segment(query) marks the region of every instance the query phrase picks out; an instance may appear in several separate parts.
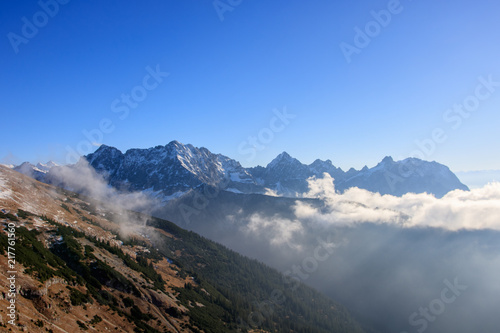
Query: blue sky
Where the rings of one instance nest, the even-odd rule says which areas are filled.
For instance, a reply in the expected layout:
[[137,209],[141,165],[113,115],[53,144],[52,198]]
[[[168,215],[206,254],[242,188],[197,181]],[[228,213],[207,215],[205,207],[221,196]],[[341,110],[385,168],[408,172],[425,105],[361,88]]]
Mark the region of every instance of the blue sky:
[[[0,13],[0,110],[4,126],[0,155],[1,162],[70,161],[73,152],[87,153],[95,149],[90,143],[111,145],[123,150],[164,145],[173,140],[205,147],[238,160],[245,166],[265,165],[281,152],[286,151],[304,163],[310,163],[317,158],[326,159],[343,168],[373,166],[388,154],[398,160],[413,155],[445,164],[455,171],[500,169],[499,145],[500,136],[500,45],[499,3],[494,1],[359,1],[318,1],[280,0],[276,1],[220,0],[218,13],[212,0],[116,1],[41,0],[51,15],[45,13],[38,1],[3,1]],[[453,106],[465,104],[471,111],[453,111]],[[357,52],[345,55],[346,44]]]

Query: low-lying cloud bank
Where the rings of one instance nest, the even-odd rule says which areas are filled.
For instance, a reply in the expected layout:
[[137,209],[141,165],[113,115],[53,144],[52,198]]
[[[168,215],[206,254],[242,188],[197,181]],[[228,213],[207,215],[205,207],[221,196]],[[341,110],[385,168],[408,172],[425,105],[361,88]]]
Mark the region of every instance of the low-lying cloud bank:
[[384,223],[400,225],[406,227],[437,227],[449,230],[472,229],[472,230],[485,229],[500,230],[500,183],[490,183],[483,187],[469,191],[456,190],[448,193],[444,197],[439,199],[430,194],[418,194],[408,193],[401,197],[389,195],[382,195],[357,188],[351,188],[341,194],[335,191],[332,177],[325,173],[323,178],[309,178],[309,190],[305,197],[322,199],[325,203],[325,208],[319,209],[303,202],[298,202],[294,208],[296,217],[300,220],[315,224],[326,226],[368,222],[373,223]]
[[[496,315],[500,304],[500,183],[494,183],[469,191],[455,190],[439,199],[430,194],[407,194],[401,197],[379,194],[352,187],[343,193],[337,193],[329,174],[323,177],[309,179],[309,190],[306,197],[320,200],[296,200],[289,211],[268,214],[253,210],[249,216],[240,215],[242,236],[238,244],[230,243],[234,249],[256,258],[316,288],[346,306],[363,321],[380,332],[412,333],[473,332],[499,332],[500,318]],[[334,246],[326,261],[316,255],[315,249],[324,242]],[[251,239],[254,243],[242,243]]]

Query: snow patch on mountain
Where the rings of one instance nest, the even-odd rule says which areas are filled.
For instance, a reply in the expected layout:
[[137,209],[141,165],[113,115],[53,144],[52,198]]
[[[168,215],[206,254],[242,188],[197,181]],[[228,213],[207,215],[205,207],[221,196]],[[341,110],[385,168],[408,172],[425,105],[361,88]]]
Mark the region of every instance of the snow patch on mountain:
[[4,174],[0,174],[0,199],[5,199],[3,200],[10,199],[12,196],[12,189],[8,186],[6,176],[5,178]]
[[226,188],[225,191],[226,191],[238,194],[242,194],[244,193],[239,190],[234,188]]

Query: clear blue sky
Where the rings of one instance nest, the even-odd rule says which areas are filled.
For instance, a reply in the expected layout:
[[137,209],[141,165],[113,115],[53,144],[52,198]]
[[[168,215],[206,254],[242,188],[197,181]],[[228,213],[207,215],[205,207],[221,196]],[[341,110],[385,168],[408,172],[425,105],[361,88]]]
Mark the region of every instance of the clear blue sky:
[[[89,141],[82,132],[94,130],[96,144],[104,143],[123,150],[164,145],[173,140],[205,147],[241,161],[244,166],[265,165],[280,152],[286,151],[306,164],[317,158],[330,159],[341,168],[373,166],[388,154],[399,160],[409,156],[418,148],[416,140],[428,142],[422,156],[449,165],[454,170],[500,169],[500,86],[478,88],[481,98],[478,106],[473,104],[480,77],[500,82],[500,4],[496,1],[437,1],[421,0],[381,1],[281,0],[275,1],[223,0],[219,3],[235,4],[220,16],[211,0],[103,1],[61,0],[58,10],[51,5],[52,16],[44,14],[38,1],[2,1],[0,13],[0,109],[3,127],[0,154],[1,162],[67,160],[67,147],[87,153]],[[357,53],[351,53],[349,64],[340,45],[355,47],[356,27],[371,34],[369,45],[358,36]],[[468,117],[446,110],[465,101],[473,103]],[[392,10],[390,21],[382,15],[383,25],[375,22],[371,11]],[[283,122],[276,119],[273,110],[284,110],[296,117]],[[170,75],[157,79],[147,76],[158,67]],[[138,102],[130,101],[131,108],[120,98],[134,92]],[[258,150],[251,154],[250,136],[257,137]],[[442,128],[438,142],[431,137],[435,128]],[[38,23],[36,34],[28,28],[32,23]],[[104,123],[105,134],[99,127],[104,118]]]

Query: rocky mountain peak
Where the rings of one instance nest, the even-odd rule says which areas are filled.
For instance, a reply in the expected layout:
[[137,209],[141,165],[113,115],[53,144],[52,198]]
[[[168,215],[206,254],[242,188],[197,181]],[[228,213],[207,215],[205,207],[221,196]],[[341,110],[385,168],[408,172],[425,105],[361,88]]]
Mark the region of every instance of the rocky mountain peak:
[[297,162],[301,163],[299,161],[292,157],[286,152],[283,152],[280,154],[267,165],[267,168],[274,168],[278,166],[278,165],[289,164]]
[[382,160],[379,164],[387,165],[388,164],[394,163],[394,161],[392,157],[391,156],[387,156],[382,159]]

